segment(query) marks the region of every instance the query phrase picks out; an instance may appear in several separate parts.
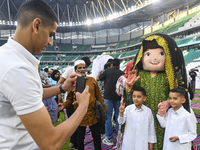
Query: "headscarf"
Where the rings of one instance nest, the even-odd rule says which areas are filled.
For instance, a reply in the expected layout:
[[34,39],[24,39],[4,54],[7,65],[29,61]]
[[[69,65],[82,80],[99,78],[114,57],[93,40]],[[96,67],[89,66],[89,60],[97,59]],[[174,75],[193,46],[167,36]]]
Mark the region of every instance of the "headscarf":
[[[162,47],[165,52],[166,57],[165,64],[165,72],[168,79],[169,85],[170,90],[174,88],[181,88],[185,90],[188,94],[187,78],[185,64],[182,52],[174,40],[169,36],[165,34],[162,34],[158,33],[149,36],[143,40],[141,48],[138,52],[135,59],[135,63],[133,65],[133,70],[137,65],[138,70],[143,70],[142,63],[141,59],[142,59],[144,51],[145,51],[148,44],[148,42],[156,41],[155,42],[159,45],[157,46]],[[187,93],[186,96],[186,101],[183,105],[186,110],[190,111],[190,109],[188,95]]]
[[58,70],[54,70],[52,74],[51,73],[51,77],[53,80],[58,82],[58,81],[60,78],[61,77],[55,78],[56,73],[60,72]]
[[126,66],[126,73],[124,75],[125,78],[129,77],[128,76],[128,74],[131,69],[133,65],[133,61],[129,61]]

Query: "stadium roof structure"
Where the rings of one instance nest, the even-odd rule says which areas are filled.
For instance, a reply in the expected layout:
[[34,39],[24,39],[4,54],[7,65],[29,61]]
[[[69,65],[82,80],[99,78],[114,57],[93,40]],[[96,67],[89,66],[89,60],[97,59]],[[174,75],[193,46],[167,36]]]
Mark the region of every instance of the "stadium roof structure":
[[[158,0],[154,3],[153,0],[45,0],[53,9],[59,17],[59,25],[57,31],[62,33],[79,31],[90,32],[96,31],[104,29],[117,28],[122,28],[129,25],[140,22],[150,21],[151,18],[156,18],[162,15],[162,14],[170,12],[177,9],[183,9],[187,7],[185,6],[191,7],[200,2],[197,0]],[[17,13],[21,4],[28,0],[0,0],[0,30],[5,29],[15,29],[16,27],[15,22],[17,18]],[[90,24],[93,22],[95,24]]]

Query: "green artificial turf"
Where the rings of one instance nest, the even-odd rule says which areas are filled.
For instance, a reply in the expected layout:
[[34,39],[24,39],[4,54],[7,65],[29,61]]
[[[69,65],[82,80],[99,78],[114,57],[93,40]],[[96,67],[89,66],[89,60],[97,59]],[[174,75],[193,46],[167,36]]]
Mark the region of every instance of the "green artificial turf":
[[[197,133],[200,134],[200,124],[198,122],[197,125]],[[200,114],[200,110],[197,110],[193,109],[194,113],[199,114]],[[191,103],[200,103],[200,101],[191,100]],[[197,94],[200,94],[200,90],[195,90],[196,95]],[[198,97],[200,96],[196,96],[194,97]]]
[[191,100],[191,103],[200,103],[200,101]]
[[195,90],[196,95],[197,94],[200,94],[200,90]]

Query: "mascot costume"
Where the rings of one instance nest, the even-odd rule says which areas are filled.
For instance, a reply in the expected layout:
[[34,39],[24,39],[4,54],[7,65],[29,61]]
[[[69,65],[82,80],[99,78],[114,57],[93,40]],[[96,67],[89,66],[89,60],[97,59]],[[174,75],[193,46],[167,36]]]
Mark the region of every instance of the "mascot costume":
[[[162,150],[163,141],[164,137],[164,129],[160,127],[160,125],[156,117],[158,110],[158,104],[160,103],[165,106],[165,112],[169,106],[166,100],[169,98],[168,94],[170,89],[176,88],[178,87],[184,89],[188,94],[187,78],[184,60],[182,52],[178,47],[176,43],[170,36],[163,34],[155,34],[151,35],[143,40],[141,48],[137,54],[134,62],[132,71],[129,72],[128,78],[126,82],[126,88],[124,91],[124,100],[123,100],[126,104],[126,106],[130,104],[128,98],[135,86],[136,87],[142,87],[146,90],[147,96],[147,100],[143,103],[152,110],[154,118],[154,122],[156,133],[157,139],[157,143],[154,144],[154,150]],[[183,105],[186,110],[190,112],[190,106],[188,96],[186,93],[186,101]],[[123,126],[122,131],[123,133]],[[137,68],[137,70],[134,69]]]

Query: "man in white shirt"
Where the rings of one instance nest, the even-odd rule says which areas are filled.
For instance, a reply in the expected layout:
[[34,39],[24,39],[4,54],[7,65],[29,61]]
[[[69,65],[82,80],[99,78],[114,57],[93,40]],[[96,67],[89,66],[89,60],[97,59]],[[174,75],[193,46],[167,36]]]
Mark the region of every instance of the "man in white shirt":
[[46,99],[65,91],[70,91],[75,88],[76,79],[78,74],[71,75],[63,85],[43,89],[38,72],[38,67],[39,61],[31,53],[40,54],[49,46],[53,46],[53,41],[52,36],[56,33],[58,19],[55,13],[47,3],[41,0],[32,0],[23,4],[20,8],[17,19],[18,25],[16,29],[15,35],[13,38],[9,38],[7,43],[0,47],[0,64],[1,68],[0,73],[1,74],[0,79],[0,149],[3,150],[11,149],[16,150],[32,150],[45,149],[52,150],[60,149],[76,129],[80,123],[80,122],[87,111],[89,100],[88,86],[82,94],[78,93],[76,94],[79,105],[78,109],[74,113],[68,120],[55,127],[51,124],[51,119],[45,107],[42,102],[42,99]]
[[[162,114],[158,110],[157,118],[161,126],[161,127],[165,128],[165,132],[163,146],[163,150],[190,150],[191,148],[191,141],[193,141],[196,137],[197,136],[196,131],[196,122],[191,114],[187,111],[186,111],[182,105],[186,101],[185,96],[185,92],[183,89],[179,88],[175,88],[169,91],[169,100],[170,104],[172,107],[167,111],[166,115]],[[165,106],[159,106],[159,110],[163,108],[160,108]]]

